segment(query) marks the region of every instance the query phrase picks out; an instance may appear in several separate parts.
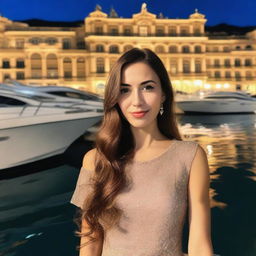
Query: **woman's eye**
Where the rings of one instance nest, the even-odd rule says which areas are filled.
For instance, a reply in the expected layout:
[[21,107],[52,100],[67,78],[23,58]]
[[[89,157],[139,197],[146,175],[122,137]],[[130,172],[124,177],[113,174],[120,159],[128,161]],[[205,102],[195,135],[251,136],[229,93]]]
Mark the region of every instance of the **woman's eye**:
[[[121,90],[120,88],[120,93],[123,94],[129,91],[129,89],[127,88],[122,88]],[[155,88],[154,87],[150,85],[147,85],[143,87],[143,89],[146,88],[147,90],[151,90]]]
[[120,89],[120,92],[121,94],[127,92],[129,90],[126,88],[122,88],[124,89]]
[[148,85],[143,88],[148,88],[149,90],[154,89],[154,87],[150,85]]

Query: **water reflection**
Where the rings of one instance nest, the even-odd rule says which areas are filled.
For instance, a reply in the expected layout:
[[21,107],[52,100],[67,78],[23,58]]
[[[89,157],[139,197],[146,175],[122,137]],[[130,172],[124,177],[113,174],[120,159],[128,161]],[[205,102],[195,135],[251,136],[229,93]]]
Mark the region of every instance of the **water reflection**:
[[[255,183],[256,149],[256,115],[213,115],[209,116],[195,115],[179,115],[178,120],[179,127],[186,140],[194,140],[201,144],[207,153],[209,162],[211,179],[210,190],[212,213],[212,236],[215,253],[224,256],[249,256],[256,255],[255,242],[255,224],[256,208],[254,196],[256,191]],[[82,156],[92,145],[87,141],[78,141],[71,147],[57,164],[52,160],[46,169],[41,169],[38,173],[28,174],[27,170],[20,170],[28,175],[0,180],[0,256],[20,256],[35,255],[39,256],[78,255],[75,248],[79,240],[74,235],[75,225],[72,219],[75,213],[76,207],[68,203],[76,183]]]

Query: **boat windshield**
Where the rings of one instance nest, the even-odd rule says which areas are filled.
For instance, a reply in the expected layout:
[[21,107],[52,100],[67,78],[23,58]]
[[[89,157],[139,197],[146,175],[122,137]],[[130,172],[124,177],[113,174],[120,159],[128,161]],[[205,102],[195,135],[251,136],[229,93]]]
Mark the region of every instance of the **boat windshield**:
[[0,94],[0,107],[16,106],[23,106],[27,104],[27,103],[20,100],[4,96],[1,96]]

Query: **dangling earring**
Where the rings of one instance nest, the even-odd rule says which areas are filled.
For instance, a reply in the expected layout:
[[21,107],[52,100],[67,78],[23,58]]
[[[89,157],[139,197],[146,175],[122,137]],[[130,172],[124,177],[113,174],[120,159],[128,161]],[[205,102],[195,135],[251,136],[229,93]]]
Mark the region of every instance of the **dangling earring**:
[[163,107],[163,103],[162,102],[160,109],[160,115],[162,115],[164,111]]

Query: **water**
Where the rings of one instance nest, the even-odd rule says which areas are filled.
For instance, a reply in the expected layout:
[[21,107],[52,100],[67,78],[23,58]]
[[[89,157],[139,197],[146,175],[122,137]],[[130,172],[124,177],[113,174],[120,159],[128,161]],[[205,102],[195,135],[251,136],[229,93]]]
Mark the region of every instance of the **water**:
[[[256,223],[256,206],[255,201],[256,187],[255,183],[256,163],[256,115],[215,115],[211,116],[189,115],[179,115],[178,120],[179,127],[186,140],[197,141],[207,152],[210,169],[211,184],[210,188],[212,224],[212,239],[215,253],[224,256],[256,256],[256,235],[255,231]],[[91,141],[80,139],[62,156],[49,159],[43,166],[32,167],[38,172],[30,174],[32,168],[26,166],[23,170],[15,169],[15,171],[28,173],[24,176],[14,177],[10,174],[8,178],[0,180],[0,256],[78,256],[75,246],[79,244],[79,239],[73,234],[76,227],[73,221],[76,207],[69,203],[79,172],[82,156],[92,145]]]

